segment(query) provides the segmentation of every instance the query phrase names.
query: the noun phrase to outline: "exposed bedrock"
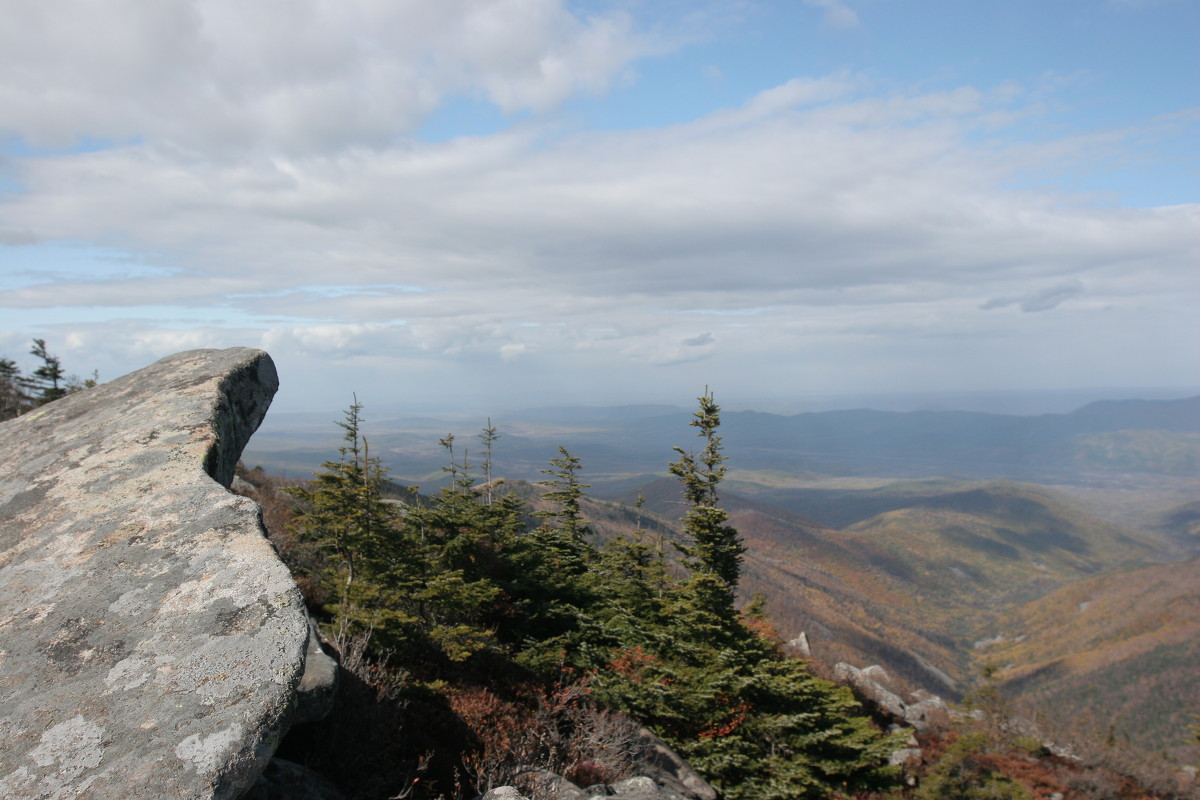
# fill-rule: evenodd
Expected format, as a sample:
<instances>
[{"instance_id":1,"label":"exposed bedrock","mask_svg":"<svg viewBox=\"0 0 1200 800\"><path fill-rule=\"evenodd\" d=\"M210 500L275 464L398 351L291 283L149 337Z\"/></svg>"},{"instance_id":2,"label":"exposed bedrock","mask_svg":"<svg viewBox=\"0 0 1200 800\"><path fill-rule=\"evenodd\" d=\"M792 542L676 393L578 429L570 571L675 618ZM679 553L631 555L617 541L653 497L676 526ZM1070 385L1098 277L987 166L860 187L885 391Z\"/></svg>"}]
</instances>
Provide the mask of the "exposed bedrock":
<instances>
[{"instance_id":1,"label":"exposed bedrock","mask_svg":"<svg viewBox=\"0 0 1200 800\"><path fill-rule=\"evenodd\" d=\"M305 665L309 628L303 602L293 580L264 537L256 504L227 491L241 450L262 419L279 382L271 359L261 351L239 348L185 352L0 425L0 798L237 798L261 775L282 733L298 713L312 717L311 702L303 711L297 693Z\"/></svg>"}]
</instances>

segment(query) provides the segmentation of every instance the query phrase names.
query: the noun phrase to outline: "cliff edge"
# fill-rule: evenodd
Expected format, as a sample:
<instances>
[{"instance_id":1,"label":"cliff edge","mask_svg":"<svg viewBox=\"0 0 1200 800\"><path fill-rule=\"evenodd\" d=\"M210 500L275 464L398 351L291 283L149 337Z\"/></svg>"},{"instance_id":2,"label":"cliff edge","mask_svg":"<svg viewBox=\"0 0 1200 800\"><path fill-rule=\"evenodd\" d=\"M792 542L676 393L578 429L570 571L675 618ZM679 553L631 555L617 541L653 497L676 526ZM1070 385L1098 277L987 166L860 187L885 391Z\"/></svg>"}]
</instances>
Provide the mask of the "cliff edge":
<instances>
[{"instance_id":1,"label":"cliff edge","mask_svg":"<svg viewBox=\"0 0 1200 800\"><path fill-rule=\"evenodd\" d=\"M301 593L263 535L256 504L227 491L241 450L264 416L279 382L271 359L262 351L239 348L185 352L0 425L0 743L0 798L237 798L261 773L299 705L296 691L304 669L309 630Z\"/></svg>"}]
</instances>

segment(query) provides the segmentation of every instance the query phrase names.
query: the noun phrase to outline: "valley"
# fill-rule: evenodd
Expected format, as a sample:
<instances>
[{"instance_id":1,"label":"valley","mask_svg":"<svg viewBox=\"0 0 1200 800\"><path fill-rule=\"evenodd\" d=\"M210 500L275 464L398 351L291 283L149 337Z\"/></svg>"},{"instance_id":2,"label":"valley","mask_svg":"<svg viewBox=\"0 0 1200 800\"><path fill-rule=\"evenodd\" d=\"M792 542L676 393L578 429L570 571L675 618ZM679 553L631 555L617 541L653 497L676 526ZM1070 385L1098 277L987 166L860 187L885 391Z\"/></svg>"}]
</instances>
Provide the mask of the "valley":
<instances>
[{"instance_id":1,"label":"valley","mask_svg":"<svg viewBox=\"0 0 1200 800\"><path fill-rule=\"evenodd\" d=\"M1196 676L1200 615L1200 398L1174 401L1094 403L1071 413L1026 417L946 411L897 412L845 411L784 416L751 412L724 413L722 433L731 468L720 497L747 546L741 587L745 599L762 592L775 625L786 640L804 634L815 658L827 663L880 664L905 684L957 700L973 687L987 664L998 668L997 679L1014 708L1061 741L1083 738L1119 740L1128 751L1185 764L1198 760L1189 728L1200 705ZM601 538L642 529L666 541L679 536L681 488L665 471L674 445L688 446L687 411L658 406L609 409L556 409L491 420L500 430L492 473L504 476L511 490L536 499L541 471L560 443L581 459L590 495L585 511ZM396 481L432 491L444 480L440 439L451 428L472 463L478 440L461 420L372 419L368 406L366 427L372 453L382 455ZM284 419L265 425L245 453L246 462L298 478L308 475L337 448L334 425Z\"/></svg>"}]
</instances>

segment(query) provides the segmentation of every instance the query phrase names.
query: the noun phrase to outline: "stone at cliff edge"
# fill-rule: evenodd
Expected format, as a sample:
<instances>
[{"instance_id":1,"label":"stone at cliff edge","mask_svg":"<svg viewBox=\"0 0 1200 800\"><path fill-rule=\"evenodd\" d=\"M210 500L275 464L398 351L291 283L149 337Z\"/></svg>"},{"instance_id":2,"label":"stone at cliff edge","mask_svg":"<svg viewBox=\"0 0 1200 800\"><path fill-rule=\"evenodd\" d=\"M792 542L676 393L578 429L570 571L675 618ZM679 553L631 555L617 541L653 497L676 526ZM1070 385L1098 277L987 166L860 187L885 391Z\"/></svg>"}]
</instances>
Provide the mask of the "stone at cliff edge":
<instances>
[{"instance_id":1,"label":"stone at cliff edge","mask_svg":"<svg viewBox=\"0 0 1200 800\"><path fill-rule=\"evenodd\" d=\"M227 492L241 450L262 419L278 384L273 362L261 351L240 348L184 352L104 385L68 397L0 425L0 798L119 798L123 800L238 797L262 772L288 719L304 666L308 626L299 590L261 532L255 503Z\"/></svg>"}]
</instances>

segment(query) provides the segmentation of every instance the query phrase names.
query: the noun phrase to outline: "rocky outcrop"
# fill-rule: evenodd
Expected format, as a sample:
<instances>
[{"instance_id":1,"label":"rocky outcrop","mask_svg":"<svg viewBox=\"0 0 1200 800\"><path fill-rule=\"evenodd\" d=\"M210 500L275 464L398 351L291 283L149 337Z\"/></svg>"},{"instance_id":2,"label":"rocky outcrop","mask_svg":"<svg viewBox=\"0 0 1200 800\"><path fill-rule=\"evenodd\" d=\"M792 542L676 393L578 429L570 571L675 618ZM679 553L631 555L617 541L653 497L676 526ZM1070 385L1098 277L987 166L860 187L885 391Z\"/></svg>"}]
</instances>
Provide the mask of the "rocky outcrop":
<instances>
[{"instance_id":1,"label":"rocky outcrop","mask_svg":"<svg viewBox=\"0 0 1200 800\"><path fill-rule=\"evenodd\" d=\"M538 780L527 784L520 789L513 786L500 786L488 791L480 800L570 800L689 800L691 796L682 794L664 786L647 776L637 776L609 784L598 784L584 788L577 787L565 779L550 773L543 773Z\"/></svg>"},{"instance_id":2,"label":"rocky outcrop","mask_svg":"<svg viewBox=\"0 0 1200 800\"><path fill-rule=\"evenodd\" d=\"M327 703L329 664L323 680L310 671L309 702L300 703L297 693L310 647L310 628L299 591L262 532L256 504L227 491L241 450L262 419L278 384L274 365L264 352L240 348L186 352L0 425L0 787L0 798L237 798L255 783L297 710L309 719Z\"/></svg>"},{"instance_id":3,"label":"rocky outcrop","mask_svg":"<svg viewBox=\"0 0 1200 800\"><path fill-rule=\"evenodd\" d=\"M528 797L534 800L593 800L600 797L630 800L718 800L720 794L664 741L647 728L639 727L629 743L629 752L636 776L610 783L599 783L583 786L546 769L529 769L517 774L513 786L499 787L486 794L484 800L505 800L508 795L514 799ZM573 774L574 781L580 779L578 774Z\"/></svg>"},{"instance_id":4,"label":"rocky outcrop","mask_svg":"<svg viewBox=\"0 0 1200 800\"><path fill-rule=\"evenodd\" d=\"M812 653L811 646L808 638L806 632L801 632L798 636L790 640L785 643L785 651L790 655L802 658L812 658Z\"/></svg>"},{"instance_id":5,"label":"rocky outcrop","mask_svg":"<svg viewBox=\"0 0 1200 800\"><path fill-rule=\"evenodd\" d=\"M648 777L664 789L692 800L717 800L719 793L706 781L677 753L649 729L642 727L637 733L640 744L640 769L644 777Z\"/></svg>"},{"instance_id":6,"label":"rocky outcrop","mask_svg":"<svg viewBox=\"0 0 1200 800\"><path fill-rule=\"evenodd\" d=\"M942 698L922 690L913 691L905 701L891 686L891 678L881 666L875 665L860 669L846 663L837 663L834 670L835 678L851 686L857 695L887 716L919 732L923 732L946 719L948 715L948 708Z\"/></svg>"}]
</instances>

